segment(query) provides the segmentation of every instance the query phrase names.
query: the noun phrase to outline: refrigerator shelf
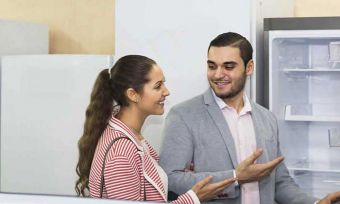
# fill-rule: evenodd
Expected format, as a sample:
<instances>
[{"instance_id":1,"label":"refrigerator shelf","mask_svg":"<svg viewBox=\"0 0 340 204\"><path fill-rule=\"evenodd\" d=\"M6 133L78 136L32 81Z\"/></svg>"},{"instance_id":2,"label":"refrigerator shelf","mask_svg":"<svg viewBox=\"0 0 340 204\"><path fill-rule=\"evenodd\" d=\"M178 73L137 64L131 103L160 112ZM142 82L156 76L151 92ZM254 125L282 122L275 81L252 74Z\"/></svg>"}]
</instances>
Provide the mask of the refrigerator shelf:
<instances>
[{"instance_id":1,"label":"refrigerator shelf","mask_svg":"<svg viewBox=\"0 0 340 204\"><path fill-rule=\"evenodd\" d=\"M287 167L289 171L304 171L317 172L334 173L340 173L340 169L326 169L318 168L302 167L289 166Z\"/></svg>"},{"instance_id":2,"label":"refrigerator shelf","mask_svg":"<svg viewBox=\"0 0 340 204\"><path fill-rule=\"evenodd\" d=\"M309 69L303 68L284 68L283 71L288 73L291 72L340 72L340 69L328 68L324 67L326 68L319 67L321 68L307 68Z\"/></svg>"},{"instance_id":3,"label":"refrigerator shelf","mask_svg":"<svg viewBox=\"0 0 340 204\"><path fill-rule=\"evenodd\" d=\"M307 121L328 122L340 122L340 115L334 115L335 112L340 113L340 112L331 109L335 106L326 105L322 104L323 105L317 104L319 105L313 104L306 104L304 105L286 105L285 110L285 120L288 121Z\"/></svg>"},{"instance_id":4,"label":"refrigerator shelf","mask_svg":"<svg viewBox=\"0 0 340 204\"><path fill-rule=\"evenodd\" d=\"M308 171L302 170L300 171L296 171L290 172L291 175L294 179L305 192L307 192L311 193L315 196L318 197L322 197L326 196L329 192L334 192L339 190L340 180L340 173L338 172L322 172Z\"/></svg>"}]
</instances>

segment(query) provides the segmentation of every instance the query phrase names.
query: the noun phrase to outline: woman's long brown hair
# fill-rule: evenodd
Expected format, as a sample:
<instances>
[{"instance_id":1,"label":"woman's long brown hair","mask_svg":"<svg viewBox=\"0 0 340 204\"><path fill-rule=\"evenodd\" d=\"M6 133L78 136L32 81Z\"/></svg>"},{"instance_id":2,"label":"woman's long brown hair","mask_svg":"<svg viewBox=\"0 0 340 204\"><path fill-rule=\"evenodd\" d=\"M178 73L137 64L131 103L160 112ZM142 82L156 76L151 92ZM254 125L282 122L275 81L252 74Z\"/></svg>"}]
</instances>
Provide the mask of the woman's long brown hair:
<instances>
[{"instance_id":1,"label":"woman's long brown hair","mask_svg":"<svg viewBox=\"0 0 340 204\"><path fill-rule=\"evenodd\" d=\"M98 141L108 124L109 119L111 118L113 107L113 99L115 99L121 107L128 106L129 104L127 97L124 95L126 90L131 87L137 92L142 93L144 85L149 81L148 76L152 66L156 64L155 61L144 56L136 55L128 55L119 59L112 68L109 75L109 70L105 69L100 72L96 80L91 94L90 103L87 108L83 134L78 143L79 155L79 159L76 168L76 172L79 178L76 182L75 190L76 190L78 196L89 196L89 178L92 162Z\"/></svg>"},{"instance_id":2,"label":"woman's long brown hair","mask_svg":"<svg viewBox=\"0 0 340 204\"><path fill-rule=\"evenodd\" d=\"M76 186L75 188L77 195L88 196L88 192L89 176L91 165L97 144L100 137L102 133L106 127L110 116L112 111L112 97L109 80L109 74L107 69L102 70L96 80L91 95L91 99L86 111L86 117L83 134L78 143L79 153L79 160L76 169L79 178L76 182Z\"/></svg>"}]
</instances>

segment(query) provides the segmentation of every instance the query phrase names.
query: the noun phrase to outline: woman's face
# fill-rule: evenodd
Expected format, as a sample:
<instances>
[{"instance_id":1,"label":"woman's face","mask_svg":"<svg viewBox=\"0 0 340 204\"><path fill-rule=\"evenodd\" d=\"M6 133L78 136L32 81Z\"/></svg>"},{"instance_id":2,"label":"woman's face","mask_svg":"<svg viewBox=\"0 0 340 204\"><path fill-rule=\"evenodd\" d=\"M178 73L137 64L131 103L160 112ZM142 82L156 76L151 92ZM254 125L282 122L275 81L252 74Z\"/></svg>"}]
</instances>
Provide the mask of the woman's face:
<instances>
[{"instance_id":1,"label":"woman's face","mask_svg":"<svg viewBox=\"0 0 340 204\"><path fill-rule=\"evenodd\" d=\"M153 65L153 66L149 73L147 77L148 77L149 81L145 84L143 88L143 92L139 95L139 101L137 104L141 111L146 115L160 115L164 113L164 105L165 99L169 94L169 92L167 88L164 83L165 83L165 79L163 73L161 69L158 65Z\"/></svg>"}]
</instances>

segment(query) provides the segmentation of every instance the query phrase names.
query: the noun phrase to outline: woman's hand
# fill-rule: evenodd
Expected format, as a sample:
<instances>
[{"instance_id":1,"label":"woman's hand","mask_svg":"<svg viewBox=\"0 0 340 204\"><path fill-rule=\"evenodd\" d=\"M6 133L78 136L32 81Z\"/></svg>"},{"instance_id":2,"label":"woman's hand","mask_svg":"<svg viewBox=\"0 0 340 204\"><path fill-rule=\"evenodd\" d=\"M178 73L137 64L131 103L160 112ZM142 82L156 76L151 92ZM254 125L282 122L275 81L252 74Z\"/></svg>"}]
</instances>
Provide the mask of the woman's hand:
<instances>
[{"instance_id":1,"label":"woman's hand","mask_svg":"<svg viewBox=\"0 0 340 204\"><path fill-rule=\"evenodd\" d=\"M210 183L211 179L213 178L212 176L208 176L194 185L192 188L192 189L196 194L200 201L204 201L209 200L215 197L219 194L227 187L232 184L235 180L234 178L227 179L214 183Z\"/></svg>"},{"instance_id":2,"label":"woman's hand","mask_svg":"<svg viewBox=\"0 0 340 204\"><path fill-rule=\"evenodd\" d=\"M334 192L329 194L317 203L320 204L333 204L340 203L340 191L336 192Z\"/></svg>"}]
</instances>

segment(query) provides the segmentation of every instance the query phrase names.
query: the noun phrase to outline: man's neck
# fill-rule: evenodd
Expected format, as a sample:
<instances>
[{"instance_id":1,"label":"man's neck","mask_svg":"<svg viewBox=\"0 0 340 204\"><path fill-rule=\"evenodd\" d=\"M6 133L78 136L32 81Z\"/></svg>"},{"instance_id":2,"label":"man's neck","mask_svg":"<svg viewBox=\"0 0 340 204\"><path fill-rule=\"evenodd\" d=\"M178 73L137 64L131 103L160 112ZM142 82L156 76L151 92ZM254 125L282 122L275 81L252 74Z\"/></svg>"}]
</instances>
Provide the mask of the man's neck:
<instances>
[{"instance_id":1,"label":"man's neck","mask_svg":"<svg viewBox=\"0 0 340 204\"><path fill-rule=\"evenodd\" d=\"M237 113L241 113L240 112L244 106L245 103L243 97L243 92L231 98L223 99L224 102L229 106L234 108L237 112Z\"/></svg>"}]
</instances>

